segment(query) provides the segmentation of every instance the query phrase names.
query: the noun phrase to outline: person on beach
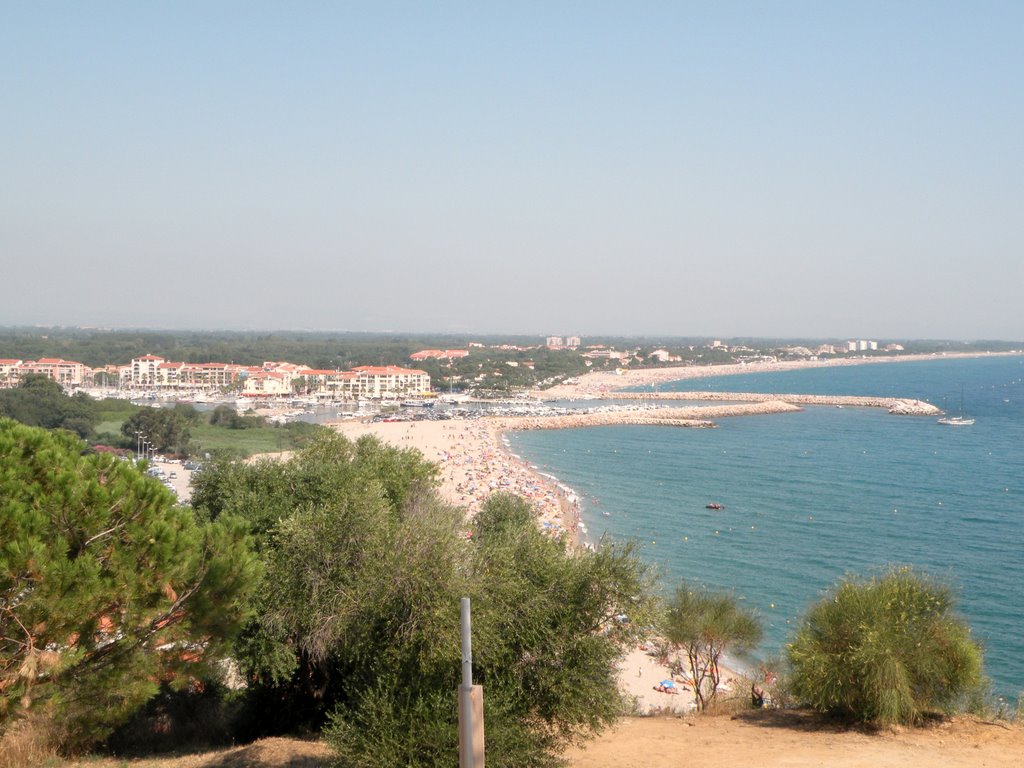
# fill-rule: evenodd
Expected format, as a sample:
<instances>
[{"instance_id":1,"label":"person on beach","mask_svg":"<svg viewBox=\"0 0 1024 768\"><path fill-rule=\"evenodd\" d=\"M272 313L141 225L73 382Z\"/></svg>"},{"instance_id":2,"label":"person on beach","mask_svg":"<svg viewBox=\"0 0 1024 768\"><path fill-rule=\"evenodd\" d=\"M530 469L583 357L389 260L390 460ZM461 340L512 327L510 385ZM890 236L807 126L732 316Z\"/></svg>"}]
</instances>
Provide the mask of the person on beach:
<instances>
[{"instance_id":1,"label":"person on beach","mask_svg":"<svg viewBox=\"0 0 1024 768\"><path fill-rule=\"evenodd\" d=\"M765 701L763 689L754 682L751 686L751 705L757 708L763 708Z\"/></svg>"}]
</instances>

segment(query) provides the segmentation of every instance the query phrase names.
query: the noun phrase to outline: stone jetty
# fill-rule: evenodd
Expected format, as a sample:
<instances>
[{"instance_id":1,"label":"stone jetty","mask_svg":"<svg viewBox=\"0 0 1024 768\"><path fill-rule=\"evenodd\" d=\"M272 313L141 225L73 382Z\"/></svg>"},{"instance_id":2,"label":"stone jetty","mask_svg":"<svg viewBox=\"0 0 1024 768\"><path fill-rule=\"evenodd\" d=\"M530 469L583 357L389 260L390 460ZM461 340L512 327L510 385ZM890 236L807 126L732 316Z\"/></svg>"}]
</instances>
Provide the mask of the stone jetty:
<instances>
[{"instance_id":1,"label":"stone jetty","mask_svg":"<svg viewBox=\"0 0 1024 768\"><path fill-rule=\"evenodd\" d=\"M565 414L553 416L537 416L507 417L496 419L499 430L523 430L554 429L619 425L668 426L696 428L712 428L716 426L713 419L737 416L770 414L800 411L799 406L779 400L768 400L752 403L733 403L728 405L676 407L623 411L601 411L577 414Z\"/></svg>"},{"instance_id":2,"label":"stone jetty","mask_svg":"<svg viewBox=\"0 0 1024 768\"><path fill-rule=\"evenodd\" d=\"M897 415L937 415L942 413L941 409L929 403L919 400L898 398L823 395L746 393L707 391L673 392L627 392L617 391L601 395L602 399L654 401L671 401L675 400L698 401L740 401L746 403L758 403L781 402L796 405L816 405L850 407L874 407L887 409L889 413Z\"/></svg>"}]
</instances>

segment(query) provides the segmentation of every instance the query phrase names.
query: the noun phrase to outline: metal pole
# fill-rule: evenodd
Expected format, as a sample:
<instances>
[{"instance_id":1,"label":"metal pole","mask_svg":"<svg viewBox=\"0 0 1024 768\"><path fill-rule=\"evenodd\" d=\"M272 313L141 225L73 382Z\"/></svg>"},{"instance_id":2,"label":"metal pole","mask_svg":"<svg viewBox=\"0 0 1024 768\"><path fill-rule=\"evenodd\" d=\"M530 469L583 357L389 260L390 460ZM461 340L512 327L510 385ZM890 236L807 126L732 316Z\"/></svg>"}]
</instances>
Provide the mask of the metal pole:
<instances>
[{"instance_id":1,"label":"metal pole","mask_svg":"<svg viewBox=\"0 0 1024 768\"><path fill-rule=\"evenodd\" d=\"M460 604L461 628L462 670L462 687L469 687L473 686L472 677L472 654L470 598L463 597Z\"/></svg>"},{"instance_id":2,"label":"metal pole","mask_svg":"<svg viewBox=\"0 0 1024 768\"><path fill-rule=\"evenodd\" d=\"M465 597L461 601L462 683L458 691L459 713L459 768L484 768L484 738L483 693L482 686L472 684L472 657L470 599Z\"/></svg>"}]
</instances>

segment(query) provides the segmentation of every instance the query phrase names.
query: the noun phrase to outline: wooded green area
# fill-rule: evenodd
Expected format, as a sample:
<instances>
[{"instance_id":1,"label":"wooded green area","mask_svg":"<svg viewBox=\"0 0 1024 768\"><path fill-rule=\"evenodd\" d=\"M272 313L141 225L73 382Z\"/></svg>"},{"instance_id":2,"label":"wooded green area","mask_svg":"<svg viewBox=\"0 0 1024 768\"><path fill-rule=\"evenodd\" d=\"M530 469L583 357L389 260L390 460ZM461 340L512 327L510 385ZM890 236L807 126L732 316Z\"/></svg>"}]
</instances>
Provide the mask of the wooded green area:
<instances>
[{"instance_id":1,"label":"wooded green area","mask_svg":"<svg viewBox=\"0 0 1024 768\"><path fill-rule=\"evenodd\" d=\"M140 444L140 434L157 452L185 456L216 452L243 458L254 454L296 449L305 446L322 427L302 422L271 426L260 416L239 414L231 406L222 406L207 415L186 404L178 404L171 408L152 408L117 399L95 400L83 394L67 396L60 386L46 376L29 374L17 387L0 390L0 414L30 426L67 430L90 442L135 452Z\"/></svg>"}]
</instances>

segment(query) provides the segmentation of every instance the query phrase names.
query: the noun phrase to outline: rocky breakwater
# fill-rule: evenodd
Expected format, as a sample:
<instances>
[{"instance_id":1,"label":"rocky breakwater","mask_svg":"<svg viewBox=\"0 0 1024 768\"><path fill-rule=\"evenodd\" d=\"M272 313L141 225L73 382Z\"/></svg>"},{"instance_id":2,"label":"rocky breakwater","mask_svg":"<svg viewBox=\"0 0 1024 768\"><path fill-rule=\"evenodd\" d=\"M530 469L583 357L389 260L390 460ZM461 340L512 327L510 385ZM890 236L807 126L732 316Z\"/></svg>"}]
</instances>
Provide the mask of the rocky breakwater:
<instances>
[{"instance_id":1,"label":"rocky breakwater","mask_svg":"<svg viewBox=\"0 0 1024 768\"><path fill-rule=\"evenodd\" d=\"M732 404L716 406L693 406L678 408L656 408L624 411L620 410L546 416L505 417L494 419L499 431L573 428L620 425L668 426L698 428L713 428L717 425L711 419L737 416L770 414L792 412L801 410L798 406L778 400L766 400L761 402Z\"/></svg>"},{"instance_id":2,"label":"rocky breakwater","mask_svg":"<svg viewBox=\"0 0 1024 768\"><path fill-rule=\"evenodd\" d=\"M877 407L887 409L889 413L897 415L936 415L942 412L939 408L920 400L897 398L850 396L824 395L750 393L699 391L688 392L616 392L603 395L604 398L624 399L648 401L669 401L676 400L699 401L740 401L746 403L769 403L779 401L795 405L816 405L846 407Z\"/></svg>"},{"instance_id":3,"label":"rocky breakwater","mask_svg":"<svg viewBox=\"0 0 1024 768\"><path fill-rule=\"evenodd\" d=\"M932 416L941 414L942 410L932 404L919 400L907 399L905 400L895 400L888 408L888 413L896 415L913 415Z\"/></svg>"}]
</instances>

